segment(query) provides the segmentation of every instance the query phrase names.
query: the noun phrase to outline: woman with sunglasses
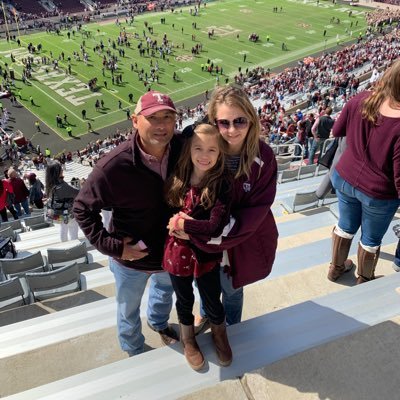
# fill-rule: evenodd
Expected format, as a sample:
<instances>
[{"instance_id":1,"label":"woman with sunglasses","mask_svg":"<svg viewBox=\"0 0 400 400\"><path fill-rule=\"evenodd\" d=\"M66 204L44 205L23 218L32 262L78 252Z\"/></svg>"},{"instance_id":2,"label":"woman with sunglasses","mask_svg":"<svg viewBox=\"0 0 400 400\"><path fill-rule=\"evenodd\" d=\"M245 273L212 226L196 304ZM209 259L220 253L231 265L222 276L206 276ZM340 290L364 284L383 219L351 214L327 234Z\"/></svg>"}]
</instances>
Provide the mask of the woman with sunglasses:
<instances>
[{"instance_id":1,"label":"woman with sunglasses","mask_svg":"<svg viewBox=\"0 0 400 400\"><path fill-rule=\"evenodd\" d=\"M197 247L209 252L224 251L221 273L222 301L225 309L227 325L231 325L241 321L243 301L243 286L264 278L270 273L276 252L278 234L271 208L276 193L277 165L272 149L264 142L260 140L260 123L256 112L247 95L242 89L227 86L217 88L212 95L208 108L208 118L211 124L215 124L228 145L227 164L234 177L234 186L230 222L225 228L221 236L216 238L204 237L200 240L198 236L189 238ZM198 331L205 327L206 317L196 318Z\"/></svg>"}]
</instances>

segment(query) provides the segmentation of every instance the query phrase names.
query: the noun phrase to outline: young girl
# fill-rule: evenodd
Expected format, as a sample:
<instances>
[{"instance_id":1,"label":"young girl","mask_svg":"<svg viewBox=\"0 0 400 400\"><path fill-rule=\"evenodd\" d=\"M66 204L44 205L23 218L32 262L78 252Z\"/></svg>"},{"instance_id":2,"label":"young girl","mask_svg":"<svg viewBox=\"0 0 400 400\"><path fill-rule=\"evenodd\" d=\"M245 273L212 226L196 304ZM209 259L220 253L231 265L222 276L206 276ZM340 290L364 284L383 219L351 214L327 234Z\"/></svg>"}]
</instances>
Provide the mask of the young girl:
<instances>
[{"instance_id":1,"label":"young girl","mask_svg":"<svg viewBox=\"0 0 400 400\"><path fill-rule=\"evenodd\" d=\"M220 298L220 290L219 265L222 257L222 253L206 253L193 246L189 241L179 239L173 235L177 231L192 235L216 235L220 234L229 217L230 182L224 168L224 142L215 127L207 124L201 124L196 127L192 137L186 142L175 173L167 182L167 200L168 204L181 210L170 219L168 226L170 235L167 239L162 267L170 273L172 284L177 297L176 307L180 324L180 334L185 356L190 366L195 370L201 369L205 362L203 355L195 339L194 328L194 317L192 313L194 298L192 283L195 277L206 314L211 324L212 335L219 361L222 366L229 366L232 360L232 352L226 335L225 314Z\"/></svg>"}]
</instances>

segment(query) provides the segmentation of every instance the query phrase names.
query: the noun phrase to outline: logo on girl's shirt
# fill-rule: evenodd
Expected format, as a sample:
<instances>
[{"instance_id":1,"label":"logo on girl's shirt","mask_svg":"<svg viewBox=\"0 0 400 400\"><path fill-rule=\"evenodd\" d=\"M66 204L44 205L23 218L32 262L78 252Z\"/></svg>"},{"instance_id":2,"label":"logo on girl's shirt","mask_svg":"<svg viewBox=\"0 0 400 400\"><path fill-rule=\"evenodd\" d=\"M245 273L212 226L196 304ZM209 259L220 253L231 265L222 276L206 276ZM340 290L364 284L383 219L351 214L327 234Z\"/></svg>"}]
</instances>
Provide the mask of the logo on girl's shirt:
<instances>
[{"instance_id":1,"label":"logo on girl's shirt","mask_svg":"<svg viewBox=\"0 0 400 400\"><path fill-rule=\"evenodd\" d=\"M250 192L251 188L251 184L247 182L243 183L243 190L246 192Z\"/></svg>"}]
</instances>

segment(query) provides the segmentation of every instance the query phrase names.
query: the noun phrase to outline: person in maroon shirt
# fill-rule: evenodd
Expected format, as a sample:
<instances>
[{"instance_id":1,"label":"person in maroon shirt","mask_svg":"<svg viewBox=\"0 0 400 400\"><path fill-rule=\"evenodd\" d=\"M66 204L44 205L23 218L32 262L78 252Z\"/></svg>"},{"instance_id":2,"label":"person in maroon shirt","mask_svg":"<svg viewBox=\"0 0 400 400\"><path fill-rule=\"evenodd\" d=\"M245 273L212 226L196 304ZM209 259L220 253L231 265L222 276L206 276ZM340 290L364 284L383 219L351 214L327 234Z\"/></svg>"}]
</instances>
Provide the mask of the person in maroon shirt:
<instances>
[{"instance_id":1,"label":"person in maroon shirt","mask_svg":"<svg viewBox=\"0 0 400 400\"><path fill-rule=\"evenodd\" d=\"M102 253L109 256L110 268L114 275L116 286L117 316L117 328L121 348L131 356L144 352L145 339L142 333L140 306L148 280L149 288L147 314L147 325L159 334L163 343L169 345L177 341L179 337L168 322L172 304L173 289L169 275L162 270L161 263L167 231L166 227L171 213L163 197L164 181L176 165L181 149L181 141L174 133L176 118L176 109L171 97L156 91L149 91L139 99L132 118L134 133L125 141L99 160L75 200L73 211L77 221L90 243ZM103 209L112 211L109 223L104 225L101 215Z\"/></svg>"},{"instance_id":2,"label":"person in maroon shirt","mask_svg":"<svg viewBox=\"0 0 400 400\"><path fill-rule=\"evenodd\" d=\"M334 282L352 267L351 263L345 264L353 237L361 226L361 235L357 257L358 261L357 284L374 279L374 274L379 256L381 241L400 204L400 61L396 61L371 91L365 91L352 98L345 106L333 128L333 136L338 137L346 136L347 148L336 166L332 176L332 182L339 200L339 220L333 232L332 259L327 278Z\"/></svg>"}]
</instances>

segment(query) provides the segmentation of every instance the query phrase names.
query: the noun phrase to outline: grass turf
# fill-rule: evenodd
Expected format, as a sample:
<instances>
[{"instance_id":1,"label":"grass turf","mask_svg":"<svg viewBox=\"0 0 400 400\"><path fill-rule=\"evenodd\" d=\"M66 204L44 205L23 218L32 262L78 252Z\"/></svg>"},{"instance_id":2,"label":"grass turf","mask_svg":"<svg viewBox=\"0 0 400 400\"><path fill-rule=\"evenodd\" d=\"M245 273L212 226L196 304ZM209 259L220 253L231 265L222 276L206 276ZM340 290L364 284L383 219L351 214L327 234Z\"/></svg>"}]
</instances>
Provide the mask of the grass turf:
<instances>
[{"instance_id":1,"label":"grass turf","mask_svg":"<svg viewBox=\"0 0 400 400\"><path fill-rule=\"evenodd\" d=\"M91 35L88 39L80 32L70 33L69 39L65 30L59 34L43 32L20 36L21 47L14 41L0 43L0 62L4 68L5 63L15 71L18 80L23 70L22 59L30 55L35 59L31 83L26 85L16 80L14 91L27 108L64 138L68 138L66 127L71 126L74 137L87 133L87 122L91 123L94 131L127 119L126 109L133 111L136 104L129 102L128 94L133 94L134 101L149 88L167 93L177 102L193 97L213 88L217 83L217 74L203 71L200 66L209 60L223 69L223 75L219 74L219 84L232 81L239 68L243 71L259 66L273 68L337 45L339 39L342 45L365 31L364 9L360 7L338 6L326 1L293 0L224 0L204 4L194 16L194 6L163 13L152 13L136 16L132 25L124 17L119 19L120 27L113 21L90 23L81 29L90 31ZM124 46L125 58L118 55L119 45L114 49L110 47L111 53L118 56L118 73L122 74L122 84L112 84L109 69L102 76L102 58L108 48L108 39L116 40L122 28L127 34L131 44L130 49ZM144 40L143 31L160 44L165 33L174 46L173 53L165 58L145 56L140 58L137 45ZM137 63L139 71L143 68L150 76L150 60L159 64L159 82L148 82L147 88L139 79L137 71L131 71L131 64ZM63 51L65 55L65 61L59 59L59 72L48 66L49 72L45 72L45 67L36 61L43 56L59 58ZM74 59L73 52L79 52L84 39L89 57L88 64ZM29 43L42 45L42 53L29 54L27 48ZM98 78L97 91L91 92L85 85L94 77ZM66 114L68 123L60 127L55 126L57 113L62 117ZM192 56L191 47L201 43L203 48L199 55ZM104 52L100 55L92 49L101 41L105 44ZM68 55L71 59L72 76L65 75ZM95 103L97 99L104 101L104 108L95 111ZM248 40L250 33L259 34L259 40L255 43ZM152 35L145 26L145 21L154 30ZM87 120L82 119L82 109L86 110ZM208 38L208 32L214 30L214 37ZM15 58L15 63L11 62L11 52ZM135 32L139 35L140 40L133 37ZM282 50L282 43L286 44L287 50ZM165 24L161 24L161 18L165 18ZM178 79L172 79L175 72ZM106 80L108 89L103 86ZM117 102L121 101L122 110Z\"/></svg>"}]
</instances>

